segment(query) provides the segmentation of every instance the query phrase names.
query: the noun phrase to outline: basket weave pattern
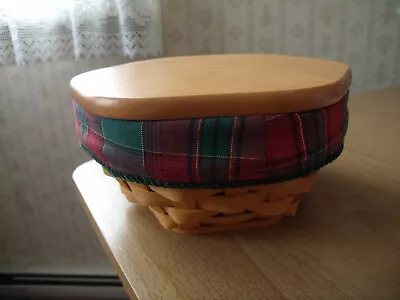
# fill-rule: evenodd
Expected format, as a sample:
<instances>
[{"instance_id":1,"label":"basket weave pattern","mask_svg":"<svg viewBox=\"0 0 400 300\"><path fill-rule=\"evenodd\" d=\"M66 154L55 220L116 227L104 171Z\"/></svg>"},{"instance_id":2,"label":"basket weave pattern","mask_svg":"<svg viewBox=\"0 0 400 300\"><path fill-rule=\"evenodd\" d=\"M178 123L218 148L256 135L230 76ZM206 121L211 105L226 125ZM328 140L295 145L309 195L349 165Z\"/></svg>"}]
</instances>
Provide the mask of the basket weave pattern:
<instances>
[{"instance_id":1,"label":"basket weave pattern","mask_svg":"<svg viewBox=\"0 0 400 300\"><path fill-rule=\"evenodd\" d=\"M315 181L316 172L309 176L279 183L241 188L215 189L178 189L164 188L139 184L116 178L120 184L121 190L129 201L147 206L157 218L162 226L173 231L197 233L228 230L244 228L264 226L275 223L285 216L295 216L301 195L310 191Z\"/></svg>"}]
</instances>

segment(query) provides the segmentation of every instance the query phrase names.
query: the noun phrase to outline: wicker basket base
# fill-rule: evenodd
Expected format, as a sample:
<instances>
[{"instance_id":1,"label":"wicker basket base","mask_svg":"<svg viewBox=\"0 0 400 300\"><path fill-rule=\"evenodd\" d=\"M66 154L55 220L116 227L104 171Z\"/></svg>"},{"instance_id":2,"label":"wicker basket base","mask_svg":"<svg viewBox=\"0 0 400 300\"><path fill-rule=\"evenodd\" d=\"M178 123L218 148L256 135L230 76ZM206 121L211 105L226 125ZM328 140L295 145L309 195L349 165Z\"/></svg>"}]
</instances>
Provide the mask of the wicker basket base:
<instances>
[{"instance_id":1,"label":"wicker basket base","mask_svg":"<svg viewBox=\"0 0 400 300\"><path fill-rule=\"evenodd\" d=\"M310 191L315 181L316 173L312 175L281 183L240 188L216 189L186 189L164 188L139 184L116 178L120 184L121 190L129 201L147 206L157 218L163 227L178 232L201 233L239 229L264 226L276 223L284 216L295 216L301 195Z\"/></svg>"}]
</instances>

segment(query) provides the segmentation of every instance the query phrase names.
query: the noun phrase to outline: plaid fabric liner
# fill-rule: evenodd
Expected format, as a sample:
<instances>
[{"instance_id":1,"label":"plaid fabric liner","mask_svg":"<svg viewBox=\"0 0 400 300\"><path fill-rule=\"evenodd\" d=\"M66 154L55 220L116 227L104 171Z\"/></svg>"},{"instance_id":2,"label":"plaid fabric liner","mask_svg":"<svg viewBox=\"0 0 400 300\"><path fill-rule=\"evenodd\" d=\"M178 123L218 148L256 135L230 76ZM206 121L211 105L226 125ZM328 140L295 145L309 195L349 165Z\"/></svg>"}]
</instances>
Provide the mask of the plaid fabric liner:
<instances>
[{"instance_id":1,"label":"plaid fabric liner","mask_svg":"<svg viewBox=\"0 0 400 300\"><path fill-rule=\"evenodd\" d=\"M229 117L205 118L181 120L140 121L121 120L99 117L86 112L74 102L76 117L76 129L81 145L94 159L105 167L112 175L131 181L159 186L170 187L218 188L280 182L310 174L337 158L341 153L348 122L347 94L340 102L324 108L310 111L277 115L260 115Z\"/></svg>"}]
</instances>

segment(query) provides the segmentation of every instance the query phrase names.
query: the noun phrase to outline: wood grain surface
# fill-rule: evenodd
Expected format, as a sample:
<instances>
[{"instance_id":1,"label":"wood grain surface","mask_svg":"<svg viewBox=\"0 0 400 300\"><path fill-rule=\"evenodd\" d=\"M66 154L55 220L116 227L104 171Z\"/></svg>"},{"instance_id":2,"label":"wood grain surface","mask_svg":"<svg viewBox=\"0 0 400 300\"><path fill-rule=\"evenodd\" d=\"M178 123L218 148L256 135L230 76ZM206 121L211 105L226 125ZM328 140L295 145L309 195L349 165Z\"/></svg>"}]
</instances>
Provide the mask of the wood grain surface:
<instances>
[{"instance_id":1,"label":"wood grain surface","mask_svg":"<svg viewBox=\"0 0 400 300\"><path fill-rule=\"evenodd\" d=\"M92 161L79 166L74 173L73 177L81 196L82 203L110 260L114 265L130 297L142 299L361 299L400 299L400 165L399 161L400 87L354 97L350 101L350 126L343 155L335 162L320 171L313 191L302 200L297 216L283 219L279 224L268 228L246 230L229 233L202 235L185 235L173 233L162 228L146 208L129 203L121 193L117 182L103 174L101 167Z\"/></svg>"},{"instance_id":2,"label":"wood grain surface","mask_svg":"<svg viewBox=\"0 0 400 300\"><path fill-rule=\"evenodd\" d=\"M119 119L142 120L178 119L202 117L283 113L308 110L326 106L340 100L348 90L351 77L351 73L347 65L333 61L311 58L264 54L239 55L215 55L163 58L131 63L92 71L78 75L71 80L71 89L72 97L87 111L100 116Z\"/></svg>"}]
</instances>

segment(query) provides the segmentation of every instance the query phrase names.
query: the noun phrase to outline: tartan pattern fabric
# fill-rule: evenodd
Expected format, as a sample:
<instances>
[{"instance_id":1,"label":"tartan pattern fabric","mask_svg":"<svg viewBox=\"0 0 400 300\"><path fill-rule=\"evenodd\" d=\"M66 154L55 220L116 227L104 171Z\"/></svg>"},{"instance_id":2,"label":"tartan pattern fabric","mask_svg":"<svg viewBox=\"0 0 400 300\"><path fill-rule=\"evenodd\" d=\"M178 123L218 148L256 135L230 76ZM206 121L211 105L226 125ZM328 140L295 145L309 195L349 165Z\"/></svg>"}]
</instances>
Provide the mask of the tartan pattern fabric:
<instances>
[{"instance_id":1,"label":"tartan pattern fabric","mask_svg":"<svg viewBox=\"0 0 400 300\"><path fill-rule=\"evenodd\" d=\"M170 187L227 187L271 183L292 179L312 173L335 159L341 153L348 122L347 94L342 100L328 107L309 111L275 115L263 115L220 117L179 120L142 121L110 119L96 116L84 111L75 101L76 129L81 145L95 160L101 164L113 175L127 180L159 186Z\"/></svg>"}]
</instances>

